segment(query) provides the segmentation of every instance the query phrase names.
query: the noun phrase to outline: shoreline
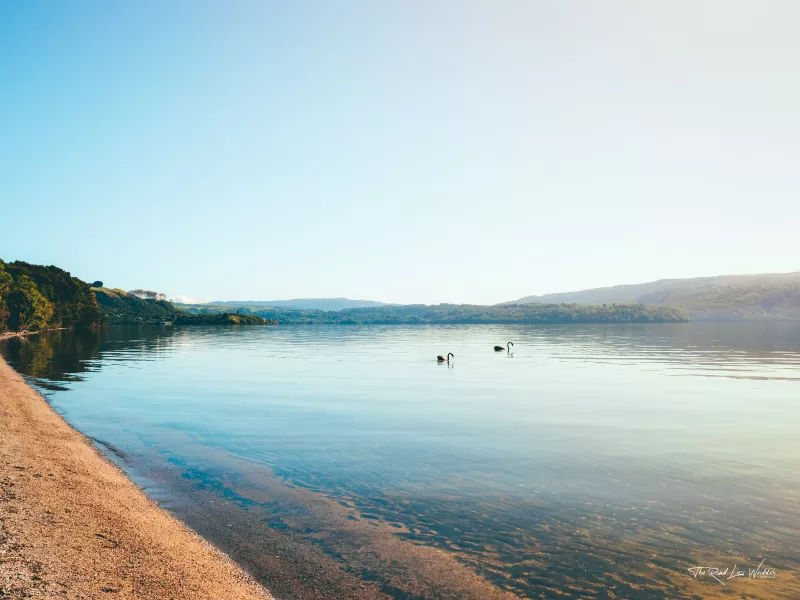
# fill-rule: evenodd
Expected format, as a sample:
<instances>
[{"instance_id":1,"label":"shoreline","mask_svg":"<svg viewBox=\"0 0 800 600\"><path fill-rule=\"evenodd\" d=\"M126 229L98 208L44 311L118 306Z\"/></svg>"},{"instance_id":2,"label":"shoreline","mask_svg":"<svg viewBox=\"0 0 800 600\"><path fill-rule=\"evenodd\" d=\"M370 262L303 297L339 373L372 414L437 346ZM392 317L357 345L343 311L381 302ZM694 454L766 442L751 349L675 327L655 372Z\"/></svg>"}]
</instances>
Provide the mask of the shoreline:
<instances>
[{"instance_id":1,"label":"shoreline","mask_svg":"<svg viewBox=\"0 0 800 600\"><path fill-rule=\"evenodd\" d=\"M29 336L56 331L68 331L72 329L68 327L56 327L58 328L53 328L31 331L8 331L0 332L0 341L12 338L25 338Z\"/></svg>"},{"instance_id":2,"label":"shoreline","mask_svg":"<svg viewBox=\"0 0 800 600\"><path fill-rule=\"evenodd\" d=\"M274 600L273 596L217 548L162 509L96 449L86 437L74 429L0 357L0 596L9 598L38 597L195 600L208 599ZM6 333L0 339L16 336Z\"/></svg>"}]
</instances>

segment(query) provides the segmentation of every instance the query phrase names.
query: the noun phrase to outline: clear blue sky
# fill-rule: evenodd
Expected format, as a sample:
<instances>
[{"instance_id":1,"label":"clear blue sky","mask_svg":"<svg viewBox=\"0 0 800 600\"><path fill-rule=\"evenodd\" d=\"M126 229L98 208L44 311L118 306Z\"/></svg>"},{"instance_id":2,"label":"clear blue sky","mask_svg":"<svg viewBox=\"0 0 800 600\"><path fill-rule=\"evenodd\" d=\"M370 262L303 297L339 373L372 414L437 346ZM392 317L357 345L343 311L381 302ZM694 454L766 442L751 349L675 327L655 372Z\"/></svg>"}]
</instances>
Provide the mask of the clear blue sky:
<instances>
[{"instance_id":1,"label":"clear blue sky","mask_svg":"<svg viewBox=\"0 0 800 600\"><path fill-rule=\"evenodd\" d=\"M58 265L83 278L122 288L144 287L205 300L343 296L398 302L498 302L526 295L664 278L730 273L800 270L797 229L800 222L800 36L800 3L759 1L588 2L375 0L58 2L23 0L0 2L0 258Z\"/></svg>"}]
</instances>

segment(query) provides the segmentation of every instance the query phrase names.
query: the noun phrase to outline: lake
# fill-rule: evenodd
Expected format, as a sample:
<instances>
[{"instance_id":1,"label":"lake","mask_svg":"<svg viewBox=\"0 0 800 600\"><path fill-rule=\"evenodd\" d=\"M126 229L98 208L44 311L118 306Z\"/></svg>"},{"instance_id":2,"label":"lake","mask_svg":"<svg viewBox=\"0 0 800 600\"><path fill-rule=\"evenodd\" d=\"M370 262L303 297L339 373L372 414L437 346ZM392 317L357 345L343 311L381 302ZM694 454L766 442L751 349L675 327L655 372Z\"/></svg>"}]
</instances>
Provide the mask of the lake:
<instances>
[{"instance_id":1,"label":"lake","mask_svg":"<svg viewBox=\"0 0 800 600\"><path fill-rule=\"evenodd\" d=\"M281 599L604 598L800 598L800 323L688 323L655 325L463 326L114 327L99 333L54 332L0 343L1 354L45 395L50 404L164 507L227 552ZM760 563L774 575L727 578L737 569L755 569ZM699 565L729 570L725 578L690 569ZM494 352L493 345L513 342L510 352ZM450 363L436 363L437 354L455 353Z\"/></svg>"}]
</instances>

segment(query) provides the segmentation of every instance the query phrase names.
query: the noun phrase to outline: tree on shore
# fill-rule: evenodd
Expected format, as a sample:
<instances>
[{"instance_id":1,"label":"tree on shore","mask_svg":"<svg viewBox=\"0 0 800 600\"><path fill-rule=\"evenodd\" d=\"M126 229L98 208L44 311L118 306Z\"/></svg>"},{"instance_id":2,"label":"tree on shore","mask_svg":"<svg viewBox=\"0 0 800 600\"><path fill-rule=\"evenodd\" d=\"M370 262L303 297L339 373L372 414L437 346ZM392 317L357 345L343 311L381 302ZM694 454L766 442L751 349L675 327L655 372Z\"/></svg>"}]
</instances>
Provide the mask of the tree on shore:
<instances>
[{"instance_id":1,"label":"tree on shore","mask_svg":"<svg viewBox=\"0 0 800 600\"><path fill-rule=\"evenodd\" d=\"M4 263L0 259L0 332L7 330L7 321L9 314L7 303L7 297L13 283L13 278L5 269Z\"/></svg>"},{"instance_id":2,"label":"tree on shore","mask_svg":"<svg viewBox=\"0 0 800 600\"><path fill-rule=\"evenodd\" d=\"M15 279L10 291L6 302L10 315L7 323L12 329L23 331L45 329L50 323L54 308L52 303L40 293L32 279L24 274Z\"/></svg>"},{"instance_id":3,"label":"tree on shore","mask_svg":"<svg viewBox=\"0 0 800 600\"><path fill-rule=\"evenodd\" d=\"M147 300L158 301L166 301L166 295L162 293L151 290L141 289L134 289L127 292L141 299Z\"/></svg>"}]
</instances>

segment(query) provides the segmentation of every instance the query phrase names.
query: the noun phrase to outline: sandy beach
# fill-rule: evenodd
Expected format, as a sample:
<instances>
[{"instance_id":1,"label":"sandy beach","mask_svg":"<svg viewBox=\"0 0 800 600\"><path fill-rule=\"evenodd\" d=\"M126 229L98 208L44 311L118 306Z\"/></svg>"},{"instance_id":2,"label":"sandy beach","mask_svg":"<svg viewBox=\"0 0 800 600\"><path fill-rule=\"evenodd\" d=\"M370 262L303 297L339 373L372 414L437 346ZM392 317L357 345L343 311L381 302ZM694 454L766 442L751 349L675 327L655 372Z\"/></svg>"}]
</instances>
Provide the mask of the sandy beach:
<instances>
[{"instance_id":1,"label":"sandy beach","mask_svg":"<svg viewBox=\"0 0 800 600\"><path fill-rule=\"evenodd\" d=\"M268 599L273 597L221 552L157 506L117 468L106 460L85 437L70 427L24 380L0 358L0 598L150 599Z\"/></svg>"}]
</instances>

